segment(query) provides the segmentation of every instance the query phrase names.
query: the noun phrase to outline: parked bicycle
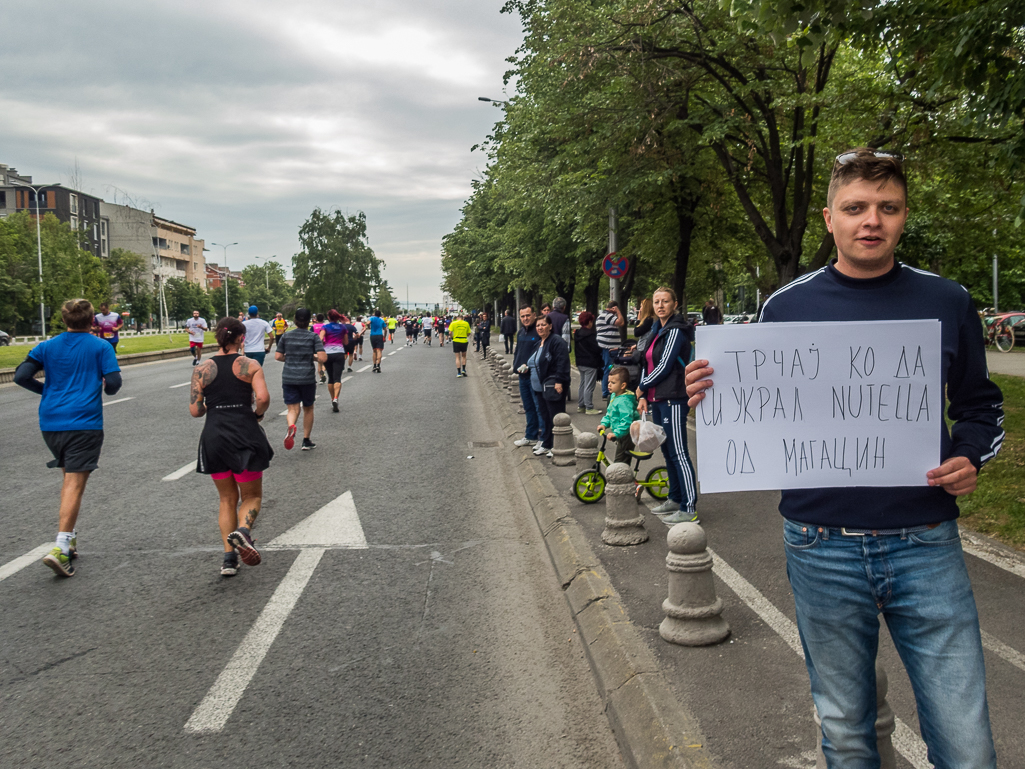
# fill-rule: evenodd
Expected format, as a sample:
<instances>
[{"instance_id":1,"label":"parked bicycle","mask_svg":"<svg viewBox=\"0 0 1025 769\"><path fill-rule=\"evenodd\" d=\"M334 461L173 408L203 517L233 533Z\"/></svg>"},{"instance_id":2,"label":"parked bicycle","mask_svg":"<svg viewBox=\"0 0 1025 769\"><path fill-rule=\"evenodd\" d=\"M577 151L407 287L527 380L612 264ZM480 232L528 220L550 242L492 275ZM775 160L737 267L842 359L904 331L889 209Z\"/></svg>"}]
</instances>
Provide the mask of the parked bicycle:
<instances>
[{"instance_id":1,"label":"parked bicycle","mask_svg":"<svg viewBox=\"0 0 1025 769\"><path fill-rule=\"evenodd\" d=\"M597 503L604 497L606 489L606 481L603 470L611 464L605 453L608 438L606 434L601 433L602 440L594 466L579 473L573 478L573 494L581 502L587 504ZM638 499L645 489L655 499L661 501L668 497L669 489L669 481L667 469L663 464L650 470L643 481L635 480L635 495ZM629 451L634 460L632 468L636 477L641 461L652 457L652 452Z\"/></svg>"},{"instance_id":2,"label":"parked bicycle","mask_svg":"<svg viewBox=\"0 0 1025 769\"><path fill-rule=\"evenodd\" d=\"M1010 352L1014 345L1014 335L1012 327L1005 319L997 316L983 316L985 335L985 342L987 347L994 346L1001 352Z\"/></svg>"}]
</instances>

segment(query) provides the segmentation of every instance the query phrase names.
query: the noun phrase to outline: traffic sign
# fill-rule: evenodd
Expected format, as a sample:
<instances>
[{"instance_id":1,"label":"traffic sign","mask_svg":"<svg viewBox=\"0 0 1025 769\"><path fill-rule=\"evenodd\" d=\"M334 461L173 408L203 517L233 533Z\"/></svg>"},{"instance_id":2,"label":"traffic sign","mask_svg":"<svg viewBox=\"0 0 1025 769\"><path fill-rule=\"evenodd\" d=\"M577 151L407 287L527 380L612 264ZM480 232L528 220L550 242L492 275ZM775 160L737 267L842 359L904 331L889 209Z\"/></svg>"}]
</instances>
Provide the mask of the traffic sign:
<instances>
[{"instance_id":1,"label":"traffic sign","mask_svg":"<svg viewBox=\"0 0 1025 769\"><path fill-rule=\"evenodd\" d=\"M604 257L602 265L603 272L611 279L620 279L625 276L629 268L629 260L625 257L617 257L616 252L612 252Z\"/></svg>"}]
</instances>

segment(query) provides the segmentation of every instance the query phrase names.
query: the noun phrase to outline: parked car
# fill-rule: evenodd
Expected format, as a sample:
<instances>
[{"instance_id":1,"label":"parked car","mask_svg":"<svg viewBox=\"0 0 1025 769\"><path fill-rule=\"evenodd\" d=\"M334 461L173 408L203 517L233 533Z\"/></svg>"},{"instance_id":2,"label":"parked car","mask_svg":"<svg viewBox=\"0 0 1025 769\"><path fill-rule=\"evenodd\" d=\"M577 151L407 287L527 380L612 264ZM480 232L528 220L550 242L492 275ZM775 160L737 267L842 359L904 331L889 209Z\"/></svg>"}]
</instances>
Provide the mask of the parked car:
<instances>
[{"instance_id":1,"label":"parked car","mask_svg":"<svg viewBox=\"0 0 1025 769\"><path fill-rule=\"evenodd\" d=\"M0 329L0 346L9 346L11 342L11 337L7 333Z\"/></svg>"},{"instance_id":2,"label":"parked car","mask_svg":"<svg viewBox=\"0 0 1025 769\"><path fill-rule=\"evenodd\" d=\"M996 316L1010 325L1014 335L1016 345L1020 345L1025 344L1025 312L1010 312L1008 313L1002 313Z\"/></svg>"}]
</instances>

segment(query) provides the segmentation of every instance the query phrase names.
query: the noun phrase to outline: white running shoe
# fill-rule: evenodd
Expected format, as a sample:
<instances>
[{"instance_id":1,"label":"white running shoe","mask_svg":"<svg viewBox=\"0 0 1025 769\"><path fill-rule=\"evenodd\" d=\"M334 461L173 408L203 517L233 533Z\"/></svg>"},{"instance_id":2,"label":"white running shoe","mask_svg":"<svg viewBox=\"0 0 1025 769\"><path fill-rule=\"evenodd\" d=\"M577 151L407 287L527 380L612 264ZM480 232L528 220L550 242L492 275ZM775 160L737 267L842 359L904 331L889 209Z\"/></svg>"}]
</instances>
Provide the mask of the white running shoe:
<instances>
[{"instance_id":1,"label":"white running shoe","mask_svg":"<svg viewBox=\"0 0 1025 769\"><path fill-rule=\"evenodd\" d=\"M544 448L544 447L539 445L534 448L533 453L536 457L537 456L545 455L549 450Z\"/></svg>"},{"instance_id":2,"label":"white running shoe","mask_svg":"<svg viewBox=\"0 0 1025 769\"><path fill-rule=\"evenodd\" d=\"M523 447L531 445L535 443L534 439L522 438L513 442L513 446L514 445L518 447Z\"/></svg>"}]
</instances>

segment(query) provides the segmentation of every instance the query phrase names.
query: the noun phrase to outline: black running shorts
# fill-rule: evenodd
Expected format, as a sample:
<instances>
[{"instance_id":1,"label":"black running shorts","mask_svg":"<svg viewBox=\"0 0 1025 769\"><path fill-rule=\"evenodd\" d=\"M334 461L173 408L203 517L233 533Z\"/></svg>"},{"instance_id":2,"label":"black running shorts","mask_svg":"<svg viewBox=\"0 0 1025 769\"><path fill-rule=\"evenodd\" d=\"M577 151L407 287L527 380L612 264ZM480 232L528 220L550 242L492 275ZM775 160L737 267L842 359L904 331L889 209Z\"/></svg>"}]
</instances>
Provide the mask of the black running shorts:
<instances>
[{"instance_id":1,"label":"black running shorts","mask_svg":"<svg viewBox=\"0 0 1025 769\"><path fill-rule=\"evenodd\" d=\"M324 364L328 378L329 383L339 383L345 368L346 357L346 353L331 353L327 355L327 360Z\"/></svg>"},{"instance_id":2,"label":"black running shorts","mask_svg":"<svg viewBox=\"0 0 1025 769\"><path fill-rule=\"evenodd\" d=\"M42 436L54 459L46 465L53 468L62 468L67 472L90 472L98 468L98 462L104 438L103 430L76 430L74 431L43 431Z\"/></svg>"},{"instance_id":3,"label":"black running shorts","mask_svg":"<svg viewBox=\"0 0 1025 769\"><path fill-rule=\"evenodd\" d=\"M375 349L383 349L384 345L384 335L371 335L370 339L372 348Z\"/></svg>"},{"instance_id":4,"label":"black running shorts","mask_svg":"<svg viewBox=\"0 0 1025 769\"><path fill-rule=\"evenodd\" d=\"M468 348L468 342L461 342L453 341L452 345L454 353L465 353Z\"/></svg>"}]
</instances>

